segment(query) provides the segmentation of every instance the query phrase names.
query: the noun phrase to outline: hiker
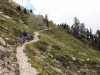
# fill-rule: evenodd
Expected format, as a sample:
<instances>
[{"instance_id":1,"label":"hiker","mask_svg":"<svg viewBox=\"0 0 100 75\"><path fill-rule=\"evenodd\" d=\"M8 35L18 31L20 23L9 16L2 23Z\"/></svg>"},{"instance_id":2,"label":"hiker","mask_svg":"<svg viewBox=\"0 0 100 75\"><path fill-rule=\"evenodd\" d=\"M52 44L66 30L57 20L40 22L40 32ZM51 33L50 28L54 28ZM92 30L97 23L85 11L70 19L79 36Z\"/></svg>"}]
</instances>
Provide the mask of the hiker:
<instances>
[{"instance_id":1,"label":"hiker","mask_svg":"<svg viewBox=\"0 0 100 75\"><path fill-rule=\"evenodd\" d=\"M15 47L18 46L22 46L26 41L26 40L28 37L26 32L25 32L23 33L22 34L20 38L19 36L16 40L15 38Z\"/></svg>"},{"instance_id":2,"label":"hiker","mask_svg":"<svg viewBox=\"0 0 100 75\"><path fill-rule=\"evenodd\" d=\"M26 41L26 40L28 37L26 32L25 31L22 35L21 40L22 38L22 43L23 45Z\"/></svg>"}]
</instances>

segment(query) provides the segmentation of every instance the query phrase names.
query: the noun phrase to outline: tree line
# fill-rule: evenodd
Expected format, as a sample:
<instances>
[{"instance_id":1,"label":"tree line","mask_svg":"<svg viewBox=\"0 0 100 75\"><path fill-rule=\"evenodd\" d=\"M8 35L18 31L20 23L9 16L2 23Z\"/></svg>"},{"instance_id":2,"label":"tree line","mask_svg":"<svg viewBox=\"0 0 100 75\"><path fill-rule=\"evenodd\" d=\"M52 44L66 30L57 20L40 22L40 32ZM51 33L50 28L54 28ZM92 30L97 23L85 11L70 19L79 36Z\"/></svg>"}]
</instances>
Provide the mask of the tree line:
<instances>
[{"instance_id":1,"label":"tree line","mask_svg":"<svg viewBox=\"0 0 100 75\"><path fill-rule=\"evenodd\" d=\"M67 32L68 33L82 40L85 39L93 43L90 44L94 46L94 48L99 49L100 49L100 30L97 30L95 34L92 33L92 29L91 28L89 29L85 27L85 23L80 23L79 19L76 17L74 18L74 22L72 26L69 25L65 23L60 24L59 26L65 29ZM26 8L22 9L21 6L17 6L16 9L19 11L23 11L26 15L28 12L33 13L32 9L29 10L29 12ZM47 13L44 18L44 21L48 29L50 26L48 17Z\"/></svg>"},{"instance_id":2,"label":"tree line","mask_svg":"<svg viewBox=\"0 0 100 75\"><path fill-rule=\"evenodd\" d=\"M74 22L72 26L67 25L69 24L63 23L59 25L59 26L63 28L70 34L82 40L83 39L85 39L93 43L90 44L94 46L94 48L99 49L100 49L100 30L97 30L95 34L92 33L92 29L90 28L91 29L86 28L84 23L80 23L79 19L75 17L74 20Z\"/></svg>"},{"instance_id":3,"label":"tree line","mask_svg":"<svg viewBox=\"0 0 100 75\"><path fill-rule=\"evenodd\" d=\"M22 10L21 6L17 6L16 9L19 11L23 11L26 15L28 12L29 11L25 8ZM32 13L33 13L32 9L30 9L29 12Z\"/></svg>"}]
</instances>

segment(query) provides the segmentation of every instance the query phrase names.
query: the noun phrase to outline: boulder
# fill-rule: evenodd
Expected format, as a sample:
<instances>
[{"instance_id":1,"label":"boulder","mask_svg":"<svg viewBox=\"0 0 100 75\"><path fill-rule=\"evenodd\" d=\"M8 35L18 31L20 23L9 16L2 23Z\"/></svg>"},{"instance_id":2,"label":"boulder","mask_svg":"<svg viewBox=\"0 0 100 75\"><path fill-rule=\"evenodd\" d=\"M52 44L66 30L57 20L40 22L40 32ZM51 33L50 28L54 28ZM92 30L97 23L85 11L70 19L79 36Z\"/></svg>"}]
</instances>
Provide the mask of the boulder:
<instances>
[{"instance_id":1,"label":"boulder","mask_svg":"<svg viewBox=\"0 0 100 75\"><path fill-rule=\"evenodd\" d=\"M0 51L5 51L5 47L1 46L0 47Z\"/></svg>"},{"instance_id":2,"label":"boulder","mask_svg":"<svg viewBox=\"0 0 100 75\"><path fill-rule=\"evenodd\" d=\"M1 37L0 38L0 44L4 46L6 46L6 44L5 40Z\"/></svg>"}]
</instances>

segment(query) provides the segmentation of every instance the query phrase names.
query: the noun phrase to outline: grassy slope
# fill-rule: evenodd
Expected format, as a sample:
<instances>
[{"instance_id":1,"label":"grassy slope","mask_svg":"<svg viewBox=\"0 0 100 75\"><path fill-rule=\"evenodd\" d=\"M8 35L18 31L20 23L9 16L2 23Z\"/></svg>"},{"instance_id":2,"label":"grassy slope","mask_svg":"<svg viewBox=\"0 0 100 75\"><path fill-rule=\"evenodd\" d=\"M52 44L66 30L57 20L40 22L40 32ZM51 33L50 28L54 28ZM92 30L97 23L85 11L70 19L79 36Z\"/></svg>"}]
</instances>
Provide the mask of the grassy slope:
<instances>
[{"instance_id":1,"label":"grassy slope","mask_svg":"<svg viewBox=\"0 0 100 75\"><path fill-rule=\"evenodd\" d=\"M30 45L28 45L27 44L26 49L25 51L30 59L30 61L34 67L36 67L40 73L40 75L71 75L75 74L84 75L88 74L89 75L99 75L100 73L100 52L88 47L87 44L83 43L74 37L66 33L63 29L59 28L55 28L51 29L52 30L42 32L40 36L40 40L37 42Z\"/></svg>"},{"instance_id":2,"label":"grassy slope","mask_svg":"<svg viewBox=\"0 0 100 75\"><path fill-rule=\"evenodd\" d=\"M29 57L30 58L31 58L30 62L31 62L34 67L35 67L39 70L40 74L45 75L47 74L52 75L60 75L64 74L68 75L76 73L77 74L83 75L87 73L89 74L87 75L99 75L100 71L99 72L100 67L97 66L100 65L100 52L94 50L90 48L85 44L79 41L79 40L68 34L66 34L66 32L61 29L57 28L53 28L53 29L49 31L45 31L42 33L40 37L40 41L37 42L33 44L27 46L26 48L26 52ZM10 38L9 39L7 42L10 44L15 44L15 39L20 35L19 33L26 31L30 34L33 34L33 31L39 30L45 28L45 24L43 21L43 20L42 16L37 16L35 15L30 17L29 14L25 14L21 11L16 10L15 5L14 7L7 3L7 0L0 0L0 12L4 12L4 14L9 16L13 18L12 19L8 19L8 18L2 15L0 15L0 18L4 19L4 21L0 22L0 37L6 38ZM21 19L23 22L22 24L20 21ZM25 25L26 23L28 25ZM19 13L19 17L18 15ZM24 22L25 24L23 24ZM88 60L89 58L89 62Z\"/></svg>"},{"instance_id":3,"label":"grassy slope","mask_svg":"<svg viewBox=\"0 0 100 75\"><path fill-rule=\"evenodd\" d=\"M11 69L15 69L15 71L14 71L16 75L19 75L18 67L16 66L18 66L16 62L17 61L16 56L16 54L15 47L16 49L15 44L17 40L18 42L18 37L20 37L21 33L25 31L29 33L29 35L32 34L34 34L32 29L28 27L26 27L26 25L19 22L17 21L21 20L18 18L22 17L17 15L18 14L22 14L18 12L17 11L13 6L12 7L9 3L8 4L6 0L1 0L3 1L0 0L0 37L2 37L5 41L6 43L10 45L10 49L9 47L7 48L5 48L3 55L5 55L1 57L1 55L2 51L0 49L0 61L2 61L6 62L4 63L5 67L4 66L5 70L6 68L7 63L5 66L5 64L7 61L6 59L5 61L5 58L8 52L9 53L10 53L9 50L12 50L11 55L10 54L8 59L10 64L11 63L13 63L13 66L12 64L8 65L10 66L6 69L10 69L12 66L13 68ZM12 11L13 14L9 13ZM1 43L0 46L2 46ZM3 59L4 60L1 59L2 57ZM5 39L8 38L7 40ZM0 67L2 67L1 65ZM9 18L10 17L12 18Z\"/></svg>"},{"instance_id":4,"label":"grassy slope","mask_svg":"<svg viewBox=\"0 0 100 75\"><path fill-rule=\"evenodd\" d=\"M15 42L14 40L16 39L17 41L17 38L21 36L21 35L24 31L28 33L28 35L33 35L34 33L34 31L43 29L44 27L45 29L45 25L43 21L43 17L39 16L41 15L36 15L38 16L29 13L29 11L26 15L23 11L23 9L20 11L19 12L16 8L16 5L8 3L7 0L3 0L3 1L0 0L0 13L2 12L4 14L0 14L0 33L0 37L3 37L5 40L5 38L9 38L9 40L7 42L10 44L14 44ZM12 18L12 19L7 18L6 16L8 16Z\"/></svg>"},{"instance_id":5,"label":"grassy slope","mask_svg":"<svg viewBox=\"0 0 100 75\"><path fill-rule=\"evenodd\" d=\"M17 21L19 21L21 16L20 17L21 13L19 12L17 12L16 8L11 5L11 4L6 1L8 0L2 0L4 1L0 1L0 12L2 12L0 15L0 37L3 37L5 40L5 38L9 38L9 40L5 42L9 42L8 43L13 45L15 43L15 39L17 39L17 37L20 37L21 33L25 31L27 31L29 34L33 32L32 31L31 28L27 27L23 24L19 22ZM5 17L8 16L12 18ZM12 10L12 14L11 12ZM19 17L18 15L19 13Z\"/></svg>"},{"instance_id":6,"label":"grassy slope","mask_svg":"<svg viewBox=\"0 0 100 75\"><path fill-rule=\"evenodd\" d=\"M11 48L15 48L11 51L14 53L11 53L15 56L11 58L14 58L10 60L13 60L15 62L17 61L16 57L15 53L16 55L15 47L16 49L15 44L16 42L21 41L17 38L20 37L21 35L24 31L28 33L29 36L34 34L34 31L38 30L43 29L44 25L43 24L43 20L42 16L40 19L39 16L35 17L34 18L33 14L26 13L28 14L23 13L23 10L19 11L16 9L16 5L8 3L7 0L0 0L0 37L2 37L5 41L6 43L10 45ZM10 50L6 48L4 49L7 49L3 51L5 51L4 54L5 56L6 51ZM17 75L20 73L18 72L15 74ZM1 55L1 50L0 49L0 53ZM30 18L31 15L31 20ZM40 24L41 26L38 25ZM33 21L34 19L34 23ZM6 39L7 37L7 41ZM0 45L1 47L1 43ZM11 57L10 55L9 57ZM14 68L16 68L15 66ZM1 62L1 59L0 60ZM4 59L3 60L4 62ZM1 56L0 57L1 58Z\"/></svg>"},{"instance_id":7,"label":"grassy slope","mask_svg":"<svg viewBox=\"0 0 100 75\"><path fill-rule=\"evenodd\" d=\"M8 18L7 18L4 16L0 14L0 16L3 20L4 18L4 22L0 24L0 32L1 38L2 36L5 40L5 38L9 38L9 40L12 40L17 39L17 37L20 37L21 33L25 31L28 31L26 32L31 33L33 31L31 30L30 29L25 27L26 26L20 23L18 23ZM12 42L14 41L11 41ZM10 42L10 41L9 41L9 42Z\"/></svg>"}]
</instances>

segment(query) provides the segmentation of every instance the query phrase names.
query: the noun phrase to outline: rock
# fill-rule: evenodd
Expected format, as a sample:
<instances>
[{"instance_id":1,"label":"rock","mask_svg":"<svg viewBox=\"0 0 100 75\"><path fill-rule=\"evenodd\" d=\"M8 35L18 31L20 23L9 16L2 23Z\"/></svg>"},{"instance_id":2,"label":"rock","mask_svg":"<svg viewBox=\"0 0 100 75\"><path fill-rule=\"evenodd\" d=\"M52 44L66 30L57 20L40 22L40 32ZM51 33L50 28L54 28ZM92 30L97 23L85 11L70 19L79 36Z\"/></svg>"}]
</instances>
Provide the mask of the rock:
<instances>
[{"instance_id":1,"label":"rock","mask_svg":"<svg viewBox=\"0 0 100 75\"><path fill-rule=\"evenodd\" d=\"M6 44L5 40L1 37L0 38L0 44L4 46L6 46Z\"/></svg>"},{"instance_id":2,"label":"rock","mask_svg":"<svg viewBox=\"0 0 100 75\"><path fill-rule=\"evenodd\" d=\"M0 70L0 75L2 73Z\"/></svg>"},{"instance_id":3,"label":"rock","mask_svg":"<svg viewBox=\"0 0 100 75\"><path fill-rule=\"evenodd\" d=\"M1 52L0 50L0 75L1 75L2 72L4 75L15 75L15 73L14 73L16 70L16 64L13 58L13 56L12 52L7 51L3 51Z\"/></svg>"},{"instance_id":4,"label":"rock","mask_svg":"<svg viewBox=\"0 0 100 75\"><path fill-rule=\"evenodd\" d=\"M66 68L69 69L69 67Z\"/></svg>"},{"instance_id":5,"label":"rock","mask_svg":"<svg viewBox=\"0 0 100 75\"><path fill-rule=\"evenodd\" d=\"M85 53L80 53L79 51L79 54L81 54L85 56L87 56L87 54Z\"/></svg>"},{"instance_id":6,"label":"rock","mask_svg":"<svg viewBox=\"0 0 100 75\"><path fill-rule=\"evenodd\" d=\"M0 51L5 51L5 47L1 46L0 47Z\"/></svg>"},{"instance_id":7,"label":"rock","mask_svg":"<svg viewBox=\"0 0 100 75\"><path fill-rule=\"evenodd\" d=\"M77 72L80 73L80 71Z\"/></svg>"},{"instance_id":8,"label":"rock","mask_svg":"<svg viewBox=\"0 0 100 75\"><path fill-rule=\"evenodd\" d=\"M79 59L82 61L84 61L84 59Z\"/></svg>"},{"instance_id":9,"label":"rock","mask_svg":"<svg viewBox=\"0 0 100 75\"><path fill-rule=\"evenodd\" d=\"M0 21L1 23L5 22L5 19L1 18L0 17Z\"/></svg>"},{"instance_id":10,"label":"rock","mask_svg":"<svg viewBox=\"0 0 100 75\"><path fill-rule=\"evenodd\" d=\"M55 70L59 73L61 73L63 72L59 69L57 69Z\"/></svg>"},{"instance_id":11,"label":"rock","mask_svg":"<svg viewBox=\"0 0 100 75\"><path fill-rule=\"evenodd\" d=\"M100 65L96 64L98 65L96 66L100 68Z\"/></svg>"},{"instance_id":12,"label":"rock","mask_svg":"<svg viewBox=\"0 0 100 75\"><path fill-rule=\"evenodd\" d=\"M74 57L72 57L72 60L76 60L76 58Z\"/></svg>"},{"instance_id":13,"label":"rock","mask_svg":"<svg viewBox=\"0 0 100 75\"><path fill-rule=\"evenodd\" d=\"M91 59L88 58L85 60L89 61Z\"/></svg>"},{"instance_id":14,"label":"rock","mask_svg":"<svg viewBox=\"0 0 100 75\"><path fill-rule=\"evenodd\" d=\"M6 38L6 40L9 40L9 38Z\"/></svg>"},{"instance_id":15,"label":"rock","mask_svg":"<svg viewBox=\"0 0 100 75\"><path fill-rule=\"evenodd\" d=\"M0 12L1 15L3 12Z\"/></svg>"},{"instance_id":16,"label":"rock","mask_svg":"<svg viewBox=\"0 0 100 75\"><path fill-rule=\"evenodd\" d=\"M55 56L51 55L49 56L52 58Z\"/></svg>"},{"instance_id":17,"label":"rock","mask_svg":"<svg viewBox=\"0 0 100 75\"><path fill-rule=\"evenodd\" d=\"M61 69L55 68L54 69L57 73L61 73L62 75L62 73Z\"/></svg>"}]
</instances>

